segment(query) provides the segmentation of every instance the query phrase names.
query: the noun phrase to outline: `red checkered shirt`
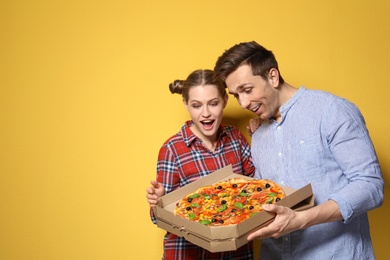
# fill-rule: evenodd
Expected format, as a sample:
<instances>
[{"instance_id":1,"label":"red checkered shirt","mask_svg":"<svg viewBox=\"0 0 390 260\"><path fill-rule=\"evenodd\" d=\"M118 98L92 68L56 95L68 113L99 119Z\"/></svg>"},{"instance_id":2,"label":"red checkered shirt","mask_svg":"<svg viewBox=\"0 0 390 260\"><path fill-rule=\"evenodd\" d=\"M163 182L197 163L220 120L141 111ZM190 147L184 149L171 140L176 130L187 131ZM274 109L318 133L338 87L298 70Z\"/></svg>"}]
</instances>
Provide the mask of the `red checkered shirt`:
<instances>
[{"instance_id":1,"label":"red checkered shirt","mask_svg":"<svg viewBox=\"0 0 390 260\"><path fill-rule=\"evenodd\" d=\"M165 142L159 151L157 167L157 181L162 183L167 193L186 185L227 165L231 164L234 173L247 175L253 177L255 169L252 163L249 144L240 131L236 128L231 126L221 125L219 129L219 136L215 151L211 151L203 146L202 142L190 129L193 121L187 121L180 131ZM214 260L232 259L236 260L243 259L253 259L253 254L252 243L247 244L234 251L212 253L187 241L183 238L177 236L168 232L164 238L164 254L163 259L168 260L172 259L179 260L201 259ZM151 217L153 222L156 223L152 210Z\"/></svg>"}]
</instances>

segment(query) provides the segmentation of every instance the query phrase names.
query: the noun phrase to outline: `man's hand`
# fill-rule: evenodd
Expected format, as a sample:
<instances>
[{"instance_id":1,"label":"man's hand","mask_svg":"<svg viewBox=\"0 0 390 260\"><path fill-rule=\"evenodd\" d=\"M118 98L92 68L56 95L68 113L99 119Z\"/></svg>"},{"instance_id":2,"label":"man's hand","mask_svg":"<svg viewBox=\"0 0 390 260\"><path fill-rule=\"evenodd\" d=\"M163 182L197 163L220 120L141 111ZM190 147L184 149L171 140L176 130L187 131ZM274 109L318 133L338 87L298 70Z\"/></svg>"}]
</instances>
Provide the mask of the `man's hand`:
<instances>
[{"instance_id":1,"label":"man's hand","mask_svg":"<svg viewBox=\"0 0 390 260\"><path fill-rule=\"evenodd\" d=\"M270 213L275 213L276 216L273 222L267 226L256 231L250 234L247 238L249 240L270 238L268 237L278 238L284 235L292 232L301 228L301 224L299 216L300 213L293 210L287 207L274 205L275 204L266 204L262 205L263 209Z\"/></svg>"},{"instance_id":2,"label":"man's hand","mask_svg":"<svg viewBox=\"0 0 390 260\"><path fill-rule=\"evenodd\" d=\"M272 214L276 215L274 221L266 227L260 229L250 234L247 238L248 240L270 238L268 237L278 238L286 234L315 225L328 222L339 221L343 219L339 208L336 202L332 200L329 200L325 202L307 210L299 211L295 211L287 207L270 204L262 205L263 209Z\"/></svg>"},{"instance_id":3,"label":"man's hand","mask_svg":"<svg viewBox=\"0 0 390 260\"><path fill-rule=\"evenodd\" d=\"M250 119L249 122L248 126L246 128L249 135L249 136L253 136L252 135L260 126L264 120L263 120L259 118L253 118L255 119Z\"/></svg>"},{"instance_id":4,"label":"man's hand","mask_svg":"<svg viewBox=\"0 0 390 260\"><path fill-rule=\"evenodd\" d=\"M162 196L165 195L165 190L162 184L154 180L151 180L150 182L152 186L148 187L146 190L146 197L150 207L155 207Z\"/></svg>"}]
</instances>

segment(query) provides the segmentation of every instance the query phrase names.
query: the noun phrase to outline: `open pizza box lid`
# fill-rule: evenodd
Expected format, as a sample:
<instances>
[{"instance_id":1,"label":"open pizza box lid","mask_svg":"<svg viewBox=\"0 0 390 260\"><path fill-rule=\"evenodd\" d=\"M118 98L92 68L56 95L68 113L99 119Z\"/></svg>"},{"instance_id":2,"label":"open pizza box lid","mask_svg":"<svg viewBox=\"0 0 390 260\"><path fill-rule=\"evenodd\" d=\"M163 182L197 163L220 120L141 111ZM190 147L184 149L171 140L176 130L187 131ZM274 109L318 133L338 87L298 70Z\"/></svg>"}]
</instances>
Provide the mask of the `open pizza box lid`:
<instances>
[{"instance_id":1,"label":"open pizza box lid","mask_svg":"<svg viewBox=\"0 0 390 260\"><path fill-rule=\"evenodd\" d=\"M218 226L209 226L174 215L174 210L178 201L190 193L195 191L199 188L232 178L238 178L253 179L246 176L233 173L231 165L229 165L195 181L162 197L158 204L154 209L155 217L156 215L157 226L178 236L183 237L187 240L212 252L218 252L235 250L248 242L246 238L251 233L258 229L267 225L273 221L274 215L267 212L263 211L236 225ZM286 206L296 210L303 210L314 206L314 198L311 183L297 190L291 187L281 186L287 196L275 204L279 205Z\"/></svg>"}]
</instances>

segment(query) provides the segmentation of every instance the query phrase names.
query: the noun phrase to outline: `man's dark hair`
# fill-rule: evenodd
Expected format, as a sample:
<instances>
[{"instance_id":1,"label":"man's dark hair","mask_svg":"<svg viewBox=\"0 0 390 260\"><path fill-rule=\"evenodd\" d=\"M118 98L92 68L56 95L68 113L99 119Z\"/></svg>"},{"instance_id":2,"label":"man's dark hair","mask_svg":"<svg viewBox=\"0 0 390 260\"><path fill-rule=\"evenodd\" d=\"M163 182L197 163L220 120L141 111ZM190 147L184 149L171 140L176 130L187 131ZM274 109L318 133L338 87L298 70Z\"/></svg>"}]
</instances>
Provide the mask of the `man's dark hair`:
<instances>
[{"instance_id":1,"label":"man's dark hair","mask_svg":"<svg viewBox=\"0 0 390 260\"><path fill-rule=\"evenodd\" d=\"M224 52L222 56L219 57L214 68L215 76L225 81L228 75L235 71L239 66L246 64L250 66L252 70L253 75L258 75L267 81L269 71L273 68L277 69L279 73L279 84L283 84L284 81L280 73L276 59L273 53L265 48L254 41L250 42L245 42L237 44L232 47Z\"/></svg>"}]
</instances>

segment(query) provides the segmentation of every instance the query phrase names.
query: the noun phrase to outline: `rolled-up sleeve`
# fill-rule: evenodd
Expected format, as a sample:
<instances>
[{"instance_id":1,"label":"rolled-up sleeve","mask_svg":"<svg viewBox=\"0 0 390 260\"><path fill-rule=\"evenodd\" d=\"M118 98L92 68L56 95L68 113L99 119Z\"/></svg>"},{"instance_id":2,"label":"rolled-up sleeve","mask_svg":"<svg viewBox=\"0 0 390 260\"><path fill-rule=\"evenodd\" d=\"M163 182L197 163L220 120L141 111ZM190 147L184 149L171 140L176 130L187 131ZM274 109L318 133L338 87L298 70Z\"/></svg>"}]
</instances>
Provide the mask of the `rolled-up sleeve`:
<instances>
[{"instance_id":1,"label":"rolled-up sleeve","mask_svg":"<svg viewBox=\"0 0 390 260\"><path fill-rule=\"evenodd\" d=\"M352 218L382 205L384 196L384 183L378 159L363 117L358 108L350 102L342 98L338 98L333 101L328 110L325 119L325 129L327 133L327 139L331 153L348 180L348 184L338 191L332 194L329 199L334 200L338 205L345 222L347 223Z\"/></svg>"}]
</instances>

